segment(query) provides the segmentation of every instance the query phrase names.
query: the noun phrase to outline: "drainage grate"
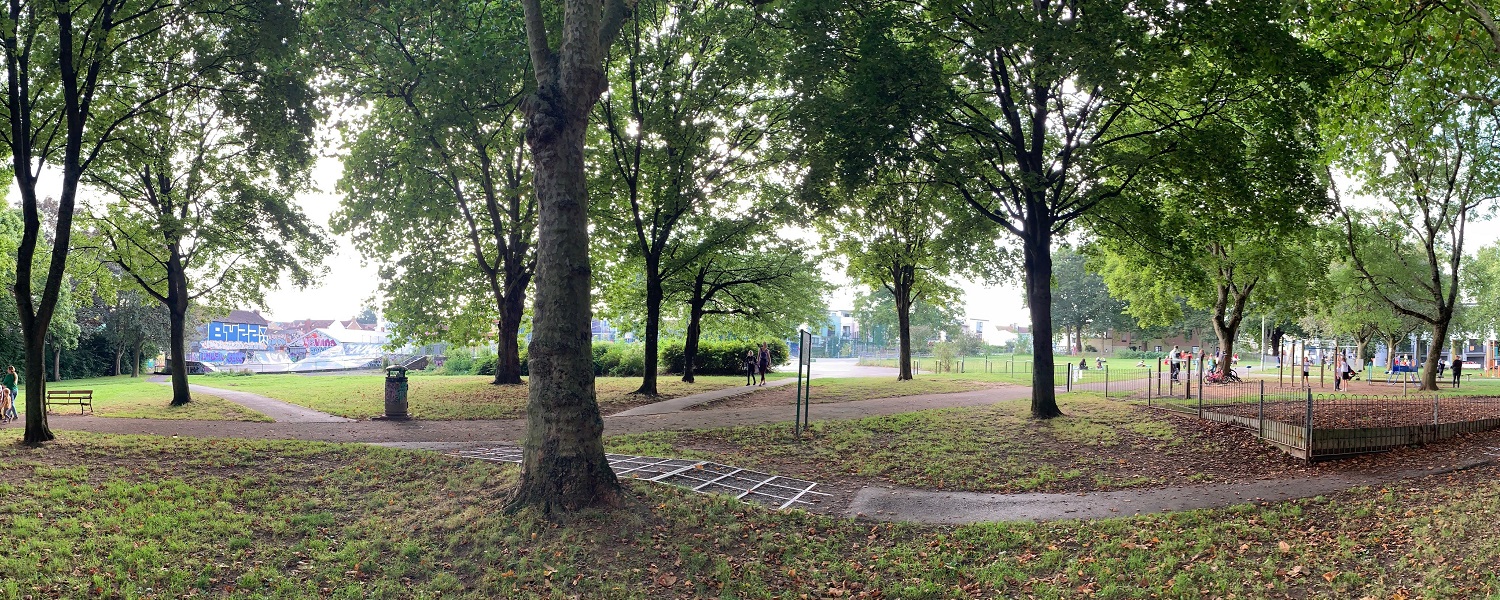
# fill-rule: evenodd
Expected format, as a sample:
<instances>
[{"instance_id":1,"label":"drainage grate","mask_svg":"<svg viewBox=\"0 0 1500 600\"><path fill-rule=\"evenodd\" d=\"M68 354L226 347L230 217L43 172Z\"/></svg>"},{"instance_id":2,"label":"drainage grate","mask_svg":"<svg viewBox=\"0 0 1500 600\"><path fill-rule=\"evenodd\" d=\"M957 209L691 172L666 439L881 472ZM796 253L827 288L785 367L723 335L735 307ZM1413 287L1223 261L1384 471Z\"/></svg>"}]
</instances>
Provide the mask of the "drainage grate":
<instances>
[{"instance_id":1,"label":"drainage grate","mask_svg":"<svg viewBox=\"0 0 1500 600\"><path fill-rule=\"evenodd\" d=\"M810 505L809 496L828 496L828 494L814 491L815 482L774 475L727 465L704 461L614 454L606 454L609 464L618 477L644 480L678 486L700 493L713 493L731 495L741 500L782 509L798 505ZM453 454L461 457L519 464L523 461L521 447L510 446L457 451Z\"/></svg>"}]
</instances>

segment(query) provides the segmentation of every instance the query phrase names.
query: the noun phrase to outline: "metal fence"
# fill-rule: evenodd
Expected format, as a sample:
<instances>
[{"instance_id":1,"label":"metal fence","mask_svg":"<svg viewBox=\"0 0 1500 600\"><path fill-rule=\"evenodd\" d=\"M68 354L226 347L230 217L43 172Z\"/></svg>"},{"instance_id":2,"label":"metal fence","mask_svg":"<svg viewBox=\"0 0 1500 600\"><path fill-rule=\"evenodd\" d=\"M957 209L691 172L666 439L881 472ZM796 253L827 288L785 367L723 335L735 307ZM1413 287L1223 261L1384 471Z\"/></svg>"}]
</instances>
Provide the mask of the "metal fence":
<instances>
[{"instance_id":1,"label":"metal fence","mask_svg":"<svg viewBox=\"0 0 1500 600\"><path fill-rule=\"evenodd\" d=\"M1151 397L1148 406L1192 414L1204 419L1231 424L1253 431L1258 437L1296 456L1310 461L1389 450L1404 446L1429 443L1463 434L1500 428L1500 397L1457 396L1429 394L1318 394L1310 387L1279 386L1262 381L1210 386L1192 398L1184 396Z\"/></svg>"}]
</instances>

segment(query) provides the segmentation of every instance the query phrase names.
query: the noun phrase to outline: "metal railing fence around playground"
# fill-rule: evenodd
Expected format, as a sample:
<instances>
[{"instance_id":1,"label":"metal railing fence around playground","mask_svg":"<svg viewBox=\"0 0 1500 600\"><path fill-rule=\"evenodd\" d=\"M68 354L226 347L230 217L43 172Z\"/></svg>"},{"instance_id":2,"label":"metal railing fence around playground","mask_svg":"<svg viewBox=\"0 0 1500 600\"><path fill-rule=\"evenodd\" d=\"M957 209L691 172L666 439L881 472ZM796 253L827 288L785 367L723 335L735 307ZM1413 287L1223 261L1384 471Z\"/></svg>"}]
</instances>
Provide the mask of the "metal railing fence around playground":
<instances>
[{"instance_id":1,"label":"metal railing fence around playground","mask_svg":"<svg viewBox=\"0 0 1500 600\"><path fill-rule=\"evenodd\" d=\"M1431 393L1389 394L1319 394L1311 387L1269 384L1266 380L1209 386L1192 396L1155 396L1147 401L1150 407L1171 410L1241 427L1297 457L1312 460L1384 451L1404 446L1434 442L1463 434L1500 428L1500 397L1439 395Z\"/></svg>"},{"instance_id":2,"label":"metal railing fence around playground","mask_svg":"<svg viewBox=\"0 0 1500 600\"><path fill-rule=\"evenodd\" d=\"M914 373L986 373L1024 375L1031 373L1033 361L1008 359L1003 360L971 357L959 357L945 360L930 356L918 356L912 358L911 365Z\"/></svg>"}]
</instances>

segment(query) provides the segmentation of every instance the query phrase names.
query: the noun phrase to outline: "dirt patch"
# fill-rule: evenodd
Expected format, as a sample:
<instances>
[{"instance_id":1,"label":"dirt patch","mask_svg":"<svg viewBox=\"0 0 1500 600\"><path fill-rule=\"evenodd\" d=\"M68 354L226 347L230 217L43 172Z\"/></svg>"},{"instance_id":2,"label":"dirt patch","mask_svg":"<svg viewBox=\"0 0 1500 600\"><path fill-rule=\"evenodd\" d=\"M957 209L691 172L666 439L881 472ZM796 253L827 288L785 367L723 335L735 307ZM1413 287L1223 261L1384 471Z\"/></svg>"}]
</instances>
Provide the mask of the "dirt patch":
<instances>
[{"instance_id":1,"label":"dirt patch","mask_svg":"<svg viewBox=\"0 0 1500 600\"><path fill-rule=\"evenodd\" d=\"M1500 418L1500 398L1464 397L1410 397L1347 398L1315 398L1312 407L1314 428L1337 429L1399 427L1439 423L1456 423ZM1264 406L1265 419L1305 426L1308 411L1307 402L1267 402ZM1257 417L1262 409L1258 403L1212 406L1213 411L1251 418Z\"/></svg>"}]
</instances>

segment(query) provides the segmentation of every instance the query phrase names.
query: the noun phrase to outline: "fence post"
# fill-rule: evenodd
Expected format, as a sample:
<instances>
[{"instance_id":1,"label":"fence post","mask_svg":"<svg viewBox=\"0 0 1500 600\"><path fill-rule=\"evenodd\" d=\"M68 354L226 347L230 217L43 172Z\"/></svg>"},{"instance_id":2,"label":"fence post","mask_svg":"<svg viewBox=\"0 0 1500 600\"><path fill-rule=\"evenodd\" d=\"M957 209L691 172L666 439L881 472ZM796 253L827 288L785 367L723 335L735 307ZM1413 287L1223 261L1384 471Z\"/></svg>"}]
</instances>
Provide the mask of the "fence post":
<instances>
[{"instance_id":1,"label":"fence post","mask_svg":"<svg viewBox=\"0 0 1500 600\"><path fill-rule=\"evenodd\" d=\"M1070 392L1071 390L1073 366L1070 360L1067 364L1067 368L1065 376L1066 380L1065 387L1065 392Z\"/></svg>"},{"instance_id":2,"label":"fence post","mask_svg":"<svg viewBox=\"0 0 1500 600\"><path fill-rule=\"evenodd\" d=\"M1264 391L1265 383L1263 379L1259 383L1259 397L1258 420L1258 425L1259 437L1264 439L1264 410L1265 396Z\"/></svg>"},{"instance_id":3,"label":"fence post","mask_svg":"<svg viewBox=\"0 0 1500 600\"><path fill-rule=\"evenodd\" d=\"M1439 425L1439 413L1438 396L1434 394L1433 399L1433 403L1434 423L1435 427Z\"/></svg>"},{"instance_id":4,"label":"fence post","mask_svg":"<svg viewBox=\"0 0 1500 600\"><path fill-rule=\"evenodd\" d=\"M1198 397L1198 416L1201 420L1203 412L1203 389L1200 381L1200 385Z\"/></svg>"},{"instance_id":5,"label":"fence post","mask_svg":"<svg viewBox=\"0 0 1500 600\"><path fill-rule=\"evenodd\" d=\"M1148 408L1151 407L1151 398L1152 400L1151 388L1152 376L1151 378L1152 369L1148 367L1147 379L1147 383L1146 388L1147 394Z\"/></svg>"},{"instance_id":6,"label":"fence post","mask_svg":"<svg viewBox=\"0 0 1500 600\"><path fill-rule=\"evenodd\" d=\"M1192 390L1191 386L1192 380L1192 361L1189 360L1184 361L1186 368L1186 376L1184 380L1185 386L1185 399L1192 400ZM1201 389L1200 391L1200 397L1201 395Z\"/></svg>"},{"instance_id":7,"label":"fence post","mask_svg":"<svg viewBox=\"0 0 1500 600\"><path fill-rule=\"evenodd\" d=\"M1313 395L1310 386L1307 390L1307 396L1305 430L1305 444L1306 461L1310 463L1313 458L1313 434L1314 430L1313 423L1314 412Z\"/></svg>"},{"instance_id":8,"label":"fence post","mask_svg":"<svg viewBox=\"0 0 1500 600\"><path fill-rule=\"evenodd\" d=\"M1108 385L1109 381L1109 372L1108 367L1109 366L1105 365L1104 370L1104 395L1107 400L1109 391Z\"/></svg>"}]
</instances>

